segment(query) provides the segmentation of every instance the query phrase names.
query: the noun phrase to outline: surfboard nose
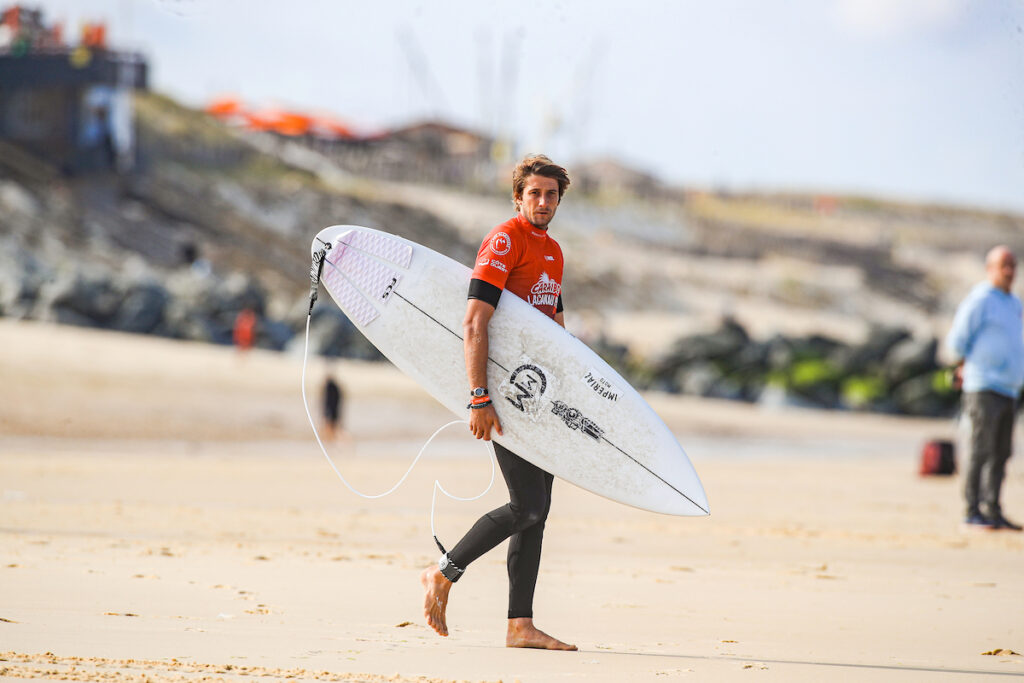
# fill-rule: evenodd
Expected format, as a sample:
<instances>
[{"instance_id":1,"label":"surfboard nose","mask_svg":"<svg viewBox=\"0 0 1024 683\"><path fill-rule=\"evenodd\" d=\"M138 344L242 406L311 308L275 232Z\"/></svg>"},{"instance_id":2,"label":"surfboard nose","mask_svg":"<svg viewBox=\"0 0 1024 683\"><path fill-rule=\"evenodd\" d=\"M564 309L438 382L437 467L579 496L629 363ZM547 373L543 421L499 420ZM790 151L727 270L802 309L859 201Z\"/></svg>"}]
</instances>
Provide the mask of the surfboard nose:
<instances>
[{"instance_id":1,"label":"surfboard nose","mask_svg":"<svg viewBox=\"0 0 1024 683\"><path fill-rule=\"evenodd\" d=\"M704 489L694 471L692 478L684 484L680 483L659 487L658 492L648 491L644 507L656 512L678 516L710 516L710 509Z\"/></svg>"},{"instance_id":2,"label":"surfboard nose","mask_svg":"<svg viewBox=\"0 0 1024 683\"><path fill-rule=\"evenodd\" d=\"M670 514L681 516L710 516L710 509L706 497L707 496L692 494L690 495L682 495L675 498ZM703 495L703 489L699 492Z\"/></svg>"}]
</instances>

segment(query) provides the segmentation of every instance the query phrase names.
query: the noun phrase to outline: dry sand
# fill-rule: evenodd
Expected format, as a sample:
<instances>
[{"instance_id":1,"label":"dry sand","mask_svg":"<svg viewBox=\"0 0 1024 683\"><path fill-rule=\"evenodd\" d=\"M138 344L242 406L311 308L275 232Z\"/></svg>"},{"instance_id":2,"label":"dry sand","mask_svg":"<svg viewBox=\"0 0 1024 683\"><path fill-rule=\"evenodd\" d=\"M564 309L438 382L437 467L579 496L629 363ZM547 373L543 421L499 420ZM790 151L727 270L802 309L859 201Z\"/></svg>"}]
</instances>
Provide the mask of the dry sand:
<instances>
[{"instance_id":1,"label":"dry sand","mask_svg":"<svg viewBox=\"0 0 1024 683\"><path fill-rule=\"evenodd\" d=\"M0 320L0 680L34 677L71 680L158 681L226 680L437 681L969 681L1024 677L1024 656L990 651L1024 651L1024 534L961 531L958 479L918 479L916 455L925 438L953 434L951 422L793 411L655 395L649 399L687 447L706 486L713 513L709 518L671 518L627 508L557 482L536 603L537 625L581 646L577 654L504 649L505 586L503 551L481 558L452 593L449 639L438 638L423 624L418 572L437 555L430 538L430 494L435 476L457 494L474 494L486 485L490 471L478 445L456 428L444 433L399 493L376 502L356 498L337 481L312 439L298 392L301 359L258 351L242 357L230 349ZM349 441L330 445L340 468L365 490L381 491L397 480L426 437L450 415L387 365L336 364L346 389ZM476 503L438 502L437 531L450 544L484 510L505 502L502 483ZM1003 492L1008 514L1024 517L1024 473L1016 457ZM318 384L324 367L318 360L309 371Z\"/></svg>"}]
</instances>

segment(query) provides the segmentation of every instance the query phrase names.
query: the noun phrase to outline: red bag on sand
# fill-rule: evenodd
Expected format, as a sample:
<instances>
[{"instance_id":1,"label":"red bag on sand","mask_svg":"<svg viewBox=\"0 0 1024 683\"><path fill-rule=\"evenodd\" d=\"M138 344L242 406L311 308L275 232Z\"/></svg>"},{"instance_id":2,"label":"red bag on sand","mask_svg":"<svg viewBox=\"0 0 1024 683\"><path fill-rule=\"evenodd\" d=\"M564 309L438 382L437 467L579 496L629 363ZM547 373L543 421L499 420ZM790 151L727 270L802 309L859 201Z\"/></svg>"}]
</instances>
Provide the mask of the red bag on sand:
<instances>
[{"instance_id":1,"label":"red bag on sand","mask_svg":"<svg viewBox=\"0 0 1024 683\"><path fill-rule=\"evenodd\" d=\"M919 475L923 476L934 475L953 475L956 471L954 445L951 441L941 440L932 440L925 443L921 451Z\"/></svg>"}]
</instances>

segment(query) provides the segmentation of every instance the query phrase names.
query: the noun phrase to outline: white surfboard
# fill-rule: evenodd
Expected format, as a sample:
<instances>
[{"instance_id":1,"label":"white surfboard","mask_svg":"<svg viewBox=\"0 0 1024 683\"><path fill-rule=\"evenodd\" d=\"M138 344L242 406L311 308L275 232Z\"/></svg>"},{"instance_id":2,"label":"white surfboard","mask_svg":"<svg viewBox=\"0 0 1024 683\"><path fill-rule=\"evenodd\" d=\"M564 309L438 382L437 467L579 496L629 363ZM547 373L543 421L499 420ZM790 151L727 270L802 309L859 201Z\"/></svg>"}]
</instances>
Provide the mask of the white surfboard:
<instances>
[{"instance_id":1,"label":"white surfboard","mask_svg":"<svg viewBox=\"0 0 1024 683\"><path fill-rule=\"evenodd\" d=\"M489 325L488 383L504 432L496 441L544 470L592 492L632 506L666 514L694 516L710 514L705 492L692 464L669 429L630 384L584 344L517 296L504 292ZM458 417L467 418L469 394L465 369L462 324L471 269L439 253L399 236L358 226L340 225L322 229L312 243L312 254L326 248L321 283L360 331L391 361Z\"/></svg>"}]
</instances>

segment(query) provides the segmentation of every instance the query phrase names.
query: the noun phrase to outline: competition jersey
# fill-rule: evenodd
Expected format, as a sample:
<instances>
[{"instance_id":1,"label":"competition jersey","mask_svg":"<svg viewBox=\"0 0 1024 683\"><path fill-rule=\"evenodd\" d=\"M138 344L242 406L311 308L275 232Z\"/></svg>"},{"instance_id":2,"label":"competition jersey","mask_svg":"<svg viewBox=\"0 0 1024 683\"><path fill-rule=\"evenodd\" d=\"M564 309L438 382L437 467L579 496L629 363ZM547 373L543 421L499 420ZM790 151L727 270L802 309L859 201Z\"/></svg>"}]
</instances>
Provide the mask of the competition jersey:
<instances>
[{"instance_id":1,"label":"competition jersey","mask_svg":"<svg viewBox=\"0 0 1024 683\"><path fill-rule=\"evenodd\" d=\"M561 250L556 241L549 237L546 230L539 230L519 214L514 218L492 229L480 247L471 278L481 280L503 290L507 290L518 296L551 318L555 317L561 286L563 271L563 258Z\"/></svg>"}]
</instances>

